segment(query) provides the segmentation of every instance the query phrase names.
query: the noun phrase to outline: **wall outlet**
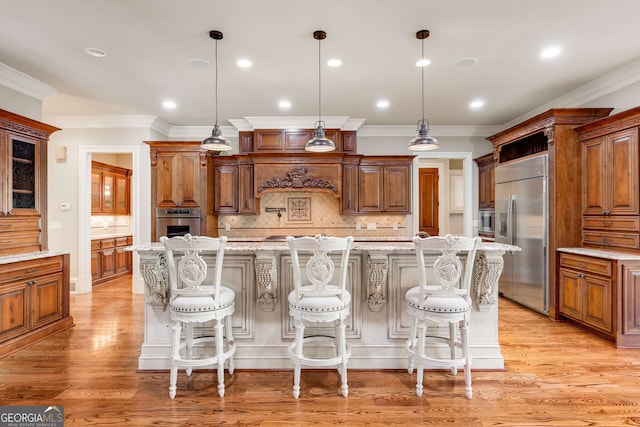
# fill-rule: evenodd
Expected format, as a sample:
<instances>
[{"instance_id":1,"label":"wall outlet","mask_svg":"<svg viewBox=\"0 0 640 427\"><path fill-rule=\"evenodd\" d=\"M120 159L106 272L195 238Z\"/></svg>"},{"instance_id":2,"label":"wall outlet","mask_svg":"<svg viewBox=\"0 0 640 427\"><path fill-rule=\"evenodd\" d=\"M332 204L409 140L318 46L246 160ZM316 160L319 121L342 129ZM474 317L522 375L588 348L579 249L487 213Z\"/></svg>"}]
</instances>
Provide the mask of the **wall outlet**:
<instances>
[{"instance_id":1,"label":"wall outlet","mask_svg":"<svg viewBox=\"0 0 640 427\"><path fill-rule=\"evenodd\" d=\"M377 226L376 223L367 223L367 230L376 230Z\"/></svg>"},{"instance_id":2,"label":"wall outlet","mask_svg":"<svg viewBox=\"0 0 640 427\"><path fill-rule=\"evenodd\" d=\"M356 223L355 226L356 231L360 231L361 229L361 225L360 223Z\"/></svg>"},{"instance_id":3,"label":"wall outlet","mask_svg":"<svg viewBox=\"0 0 640 427\"><path fill-rule=\"evenodd\" d=\"M393 225L393 230L396 231L398 230L398 225L399 224L395 223Z\"/></svg>"},{"instance_id":4,"label":"wall outlet","mask_svg":"<svg viewBox=\"0 0 640 427\"><path fill-rule=\"evenodd\" d=\"M229 223L226 223L225 225L225 229L226 231L230 231L231 227Z\"/></svg>"}]
</instances>

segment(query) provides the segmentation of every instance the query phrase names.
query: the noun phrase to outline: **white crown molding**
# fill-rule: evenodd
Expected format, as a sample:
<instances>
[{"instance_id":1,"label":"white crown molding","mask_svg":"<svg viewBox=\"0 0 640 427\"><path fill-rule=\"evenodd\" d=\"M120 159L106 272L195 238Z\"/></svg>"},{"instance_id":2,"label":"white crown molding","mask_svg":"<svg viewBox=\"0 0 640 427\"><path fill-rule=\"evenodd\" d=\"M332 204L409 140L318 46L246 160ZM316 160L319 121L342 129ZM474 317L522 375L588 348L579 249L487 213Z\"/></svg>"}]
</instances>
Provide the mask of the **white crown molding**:
<instances>
[{"instance_id":1,"label":"white crown molding","mask_svg":"<svg viewBox=\"0 0 640 427\"><path fill-rule=\"evenodd\" d=\"M68 128L147 128L156 130L166 135L171 128L171 125L154 116L148 115L53 115L46 115L44 118L47 122L63 129Z\"/></svg>"},{"instance_id":2,"label":"white crown molding","mask_svg":"<svg viewBox=\"0 0 640 427\"><path fill-rule=\"evenodd\" d=\"M240 131L252 131L256 129L285 129L289 128L304 129L316 128L317 117L305 116L248 116L240 119L230 119L229 121ZM330 129L353 130L358 130L362 125L366 119L356 119L345 116L329 116L321 118L325 123L325 128Z\"/></svg>"},{"instance_id":3,"label":"white crown molding","mask_svg":"<svg viewBox=\"0 0 640 427\"><path fill-rule=\"evenodd\" d=\"M571 108L578 107L635 83L640 82L640 58L639 58L617 69L581 86L574 90L539 107L503 125L500 130L504 130L516 125L529 118L553 108ZM609 106L600 106L603 107L611 107Z\"/></svg>"},{"instance_id":4,"label":"white crown molding","mask_svg":"<svg viewBox=\"0 0 640 427\"><path fill-rule=\"evenodd\" d=\"M498 132L501 126L432 126L430 129L430 135L436 138L443 137L480 137L485 138ZM415 125L409 126L395 126L373 125L371 126L363 126L358 132L358 137L398 137L411 138L417 136L417 132Z\"/></svg>"},{"instance_id":5,"label":"white crown molding","mask_svg":"<svg viewBox=\"0 0 640 427\"><path fill-rule=\"evenodd\" d=\"M42 101L45 98L56 91L56 89L32 77L2 63L0 63L0 85L4 86Z\"/></svg>"},{"instance_id":6,"label":"white crown molding","mask_svg":"<svg viewBox=\"0 0 640 427\"><path fill-rule=\"evenodd\" d=\"M166 135L170 138L175 139L202 140L210 136L213 128L213 126L173 126ZM238 138L238 129L233 126L220 126L220 129L223 136L227 138Z\"/></svg>"}]
</instances>

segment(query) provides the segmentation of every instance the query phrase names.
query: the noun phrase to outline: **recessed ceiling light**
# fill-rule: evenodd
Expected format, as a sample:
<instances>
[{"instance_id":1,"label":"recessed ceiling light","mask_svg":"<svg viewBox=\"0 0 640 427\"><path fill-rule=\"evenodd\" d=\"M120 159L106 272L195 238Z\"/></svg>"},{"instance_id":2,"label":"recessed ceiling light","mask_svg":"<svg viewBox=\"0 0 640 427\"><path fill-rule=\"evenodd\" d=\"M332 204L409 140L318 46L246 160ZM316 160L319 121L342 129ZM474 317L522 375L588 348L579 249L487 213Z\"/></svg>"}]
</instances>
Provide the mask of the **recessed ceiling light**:
<instances>
[{"instance_id":1,"label":"recessed ceiling light","mask_svg":"<svg viewBox=\"0 0 640 427\"><path fill-rule=\"evenodd\" d=\"M246 59L239 59L236 63L239 67L244 68L249 68L252 66L252 62L250 60Z\"/></svg>"},{"instance_id":2,"label":"recessed ceiling light","mask_svg":"<svg viewBox=\"0 0 640 427\"><path fill-rule=\"evenodd\" d=\"M281 100L280 102L279 100L278 106L283 109L287 109L291 107L291 102L287 100Z\"/></svg>"},{"instance_id":3,"label":"recessed ceiling light","mask_svg":"<svg viewBox=\"0 0 640 427\"><path fill-rule=\"evenodd\" d=\"M162 105L163 105L164 108L169 109L174 109L178 106L177 105L174 101L169 100L165 100Z\"/></svg>"},{"instance_id":4,"label":"recessed ceiling light","mask_svg":"<svg viewBox=\"0 0 640 427\"><path fill-rule=\"evenodd\" d=\"M210 67L210 63L207 60L198 58L188 59L188 63L192 66L196 68L201 68L205 69Z\"/></svg>"},{"instance_id":5,"label":"recessed ceiling light","mask_svg":"<svg viewBox=\"0 0 640 427\"><path fill-rule=\"evenodd\" d=\"M86 48L85 51L88 54L92 56L101 58L106 56L106 54L103 50L95 48Z\"/></svg>"},{"instance_id":6,"label":"recessed ceiling light","mask_svg":"<svg viewBox=\"0 0 640 427\"><path fill-rule=\"evenodd\" d=\"M431 64L431 60L425 58L420 60L419 59L416 63L416 66L421 67L425 67L430 65Z\"/></svg>"},{"instance_id":7,"label":"recessed ceiling light","mask_svg":"<svg viewBox=\"0 0 640 427\"><path fill-rule=\"evenodd\" d=\"M381 109L387 108L389 106L389 102L386 100L379 100L376 104L377 107Z\"/></svg>"},{"instance_id":8,"label":"recessed ceiling light","mask_svg":"<svg viewBox=\"0 0 640 427\"><path fill-rule=\"evenodd\" d=\"M473 109L477 109L482 108L485 104L486 103L482 100L478 99L476 100L472 100L474 101L470 102L469 107Z\"/></svg>"},{"instance_id":9,"label":"recessed ceiling light","mask_svg":"<svg viewBox=\"0 0 640 427\"><path fill-rule=\"evenodd\" d=\"M341 65L342 63L343 62L339 59L335 58L327 61L327 65L330 67L337 67Z\"/></svg>"},{"instance_id":10,"label":"recessed ceiling light","mask_svg":"<svg viewBox=\"0 0 640 427\"><path fill-rule=\"evenodd\" d=\"M551 46L542 50L541 55L540 53L541 58L546 59L552 58L558 56L561 52L561 48L558 46Z\"/></svg>"},{"instance_id":11,"label":"recessed ceiling light","mask_svg":"<svg viewBox=\"0 0 640 427\"><path fill-rule=\"evenodd\" d=\"M478 62L478 58L469 57L467 58L463 58L459 60L456 62L456 66L461 67L466 67L474 65Z\"/></svg>"}]
</instances>

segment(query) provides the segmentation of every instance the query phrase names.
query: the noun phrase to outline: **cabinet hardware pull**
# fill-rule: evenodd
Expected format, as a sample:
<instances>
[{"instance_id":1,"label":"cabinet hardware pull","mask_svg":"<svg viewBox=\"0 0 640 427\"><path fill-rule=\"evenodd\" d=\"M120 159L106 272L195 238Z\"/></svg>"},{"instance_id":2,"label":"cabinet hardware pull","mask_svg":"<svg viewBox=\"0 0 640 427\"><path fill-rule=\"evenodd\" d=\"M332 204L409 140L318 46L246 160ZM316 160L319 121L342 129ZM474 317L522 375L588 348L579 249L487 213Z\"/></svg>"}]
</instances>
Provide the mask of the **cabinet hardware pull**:
<instances>
[{"instance_id":1,"label":"cabinet hardware pull","mask_svg":"<svg viewBox=\"0 0 640 427\"><path fill-rule=\"evenodd\" d=\"M32 268L34 269L29 269L24 272L29 273L37 272L38 270L38 268Z\"/></svg>"},{"instance_id":2,"label":"cabinet hardware pull","mask_svg":"<svg viewBox=\"0 0 640 427\"><path fill-rule=\"evenodd\" d=\"M1 241L1 243L13 243L13 241L11 240L3 240L5 241Z\"/></svg>"}]
</instances>

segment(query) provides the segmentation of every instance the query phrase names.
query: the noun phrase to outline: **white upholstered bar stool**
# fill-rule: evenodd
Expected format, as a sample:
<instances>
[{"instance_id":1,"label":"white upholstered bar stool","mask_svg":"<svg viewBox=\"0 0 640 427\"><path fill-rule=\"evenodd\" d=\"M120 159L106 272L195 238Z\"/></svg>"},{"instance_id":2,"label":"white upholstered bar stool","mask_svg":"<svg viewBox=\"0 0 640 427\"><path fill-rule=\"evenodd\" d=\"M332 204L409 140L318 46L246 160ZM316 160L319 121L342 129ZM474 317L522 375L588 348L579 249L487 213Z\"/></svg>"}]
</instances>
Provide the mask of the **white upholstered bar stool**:
<instances>
[{"instance_id":1,"label":"white upholstered bar stool","mask_svg":"<svg viewBox=\"0 0 640 427\"><path fill-rule=\"evenodd\" d=\"M234 311L235 294L233 290L221 285L221 277L226 241L226 237L215 238L188 235L169 238L164 236L159 239L164 245L169 274L171 293L169 305L171 314L172 346L169 396L173 399L176 394L177 373L179 368L185 368L189 377L194 367L217 366L218 396L223 397L225 392L224 371L225 364L230 374L234 371L233 358L236 348L232 333L232 315ZM208 327L205 323L214 320L213 334L206 332ZM204 332L194 337L194 325L200 326ZM208 266L204 258L215 260ZM207 348L206 343L213 343L212 348ZM183 325L186 330L183 336Z\"/></svg>"},{"instance_id":2,"label":"white upholstered bar stool","mask_svg":"<svg viewBox=\"0 0 640 427\"><path fill-rule=\"evenodd\" d=\"M288 295L289 314L294 321L296 335L289 347L288 353L294 364L294 374L293 397L298 398L300 394L300 386L301 366L322 367L336 366L341 377L341 390L344 397L348 397L347 372L347 364L351 353L346 341L344 320L350 315L351 295L346 287L349 256L353 241L353 237L340 238L319 236L296 237L288 236L286 240L290 249L294 288ZM335 337L319 336L304 336L305 323L317 324L321 322L334 323ZM333 252L341 258L338 272L329 254ZM312 349L317 349L317 343L324 352L313 353Z\"/></svg>"},{"instance_id":3,"label":"white upholstered bar stool","mask_svg":"<svg viewBox=\"0 0 640 427\"><path fill-rule=\"evenodd\" d=\"M422 238L417 236L413 238L417 259L419 284L406 292L407 313L411 320L411 330L406 349L409 360L407 372L412 373L415 365L417 372L416 395L421 396L423 392L423 375L424 367L449 368L455 376L459 367L464 367L466 397L472 399L471 369L471 358L468 341L471 305L470 291L477 244L481 239L447 235ZM443 324L447 327L436 327ZM446 343L439 346L435 343Z\"/></svg>"}]
</instances>

